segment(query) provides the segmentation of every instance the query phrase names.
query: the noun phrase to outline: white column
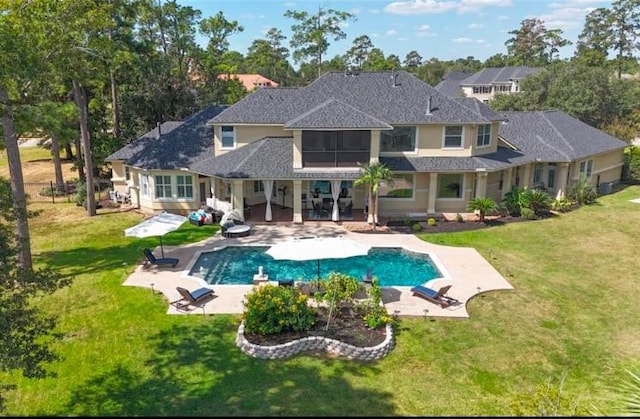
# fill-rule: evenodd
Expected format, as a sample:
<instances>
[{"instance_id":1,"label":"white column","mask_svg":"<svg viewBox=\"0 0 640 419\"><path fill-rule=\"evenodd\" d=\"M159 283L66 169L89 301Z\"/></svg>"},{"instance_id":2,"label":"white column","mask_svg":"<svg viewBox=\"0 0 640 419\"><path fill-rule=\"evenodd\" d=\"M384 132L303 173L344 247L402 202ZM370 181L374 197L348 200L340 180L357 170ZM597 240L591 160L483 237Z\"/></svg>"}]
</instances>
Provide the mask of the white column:
<instances>
[{"instance_id":1,"label":"white column","mask_svg":"<svg viewBox=\"0 0 640 419\"><path fill-rule=\"evenodd\" d=\"M435 214L435 207L437 194L438 176L436 172L430 172L429 175L428 202L427 200L427 214Z\"/></svg>"}]
</instances>

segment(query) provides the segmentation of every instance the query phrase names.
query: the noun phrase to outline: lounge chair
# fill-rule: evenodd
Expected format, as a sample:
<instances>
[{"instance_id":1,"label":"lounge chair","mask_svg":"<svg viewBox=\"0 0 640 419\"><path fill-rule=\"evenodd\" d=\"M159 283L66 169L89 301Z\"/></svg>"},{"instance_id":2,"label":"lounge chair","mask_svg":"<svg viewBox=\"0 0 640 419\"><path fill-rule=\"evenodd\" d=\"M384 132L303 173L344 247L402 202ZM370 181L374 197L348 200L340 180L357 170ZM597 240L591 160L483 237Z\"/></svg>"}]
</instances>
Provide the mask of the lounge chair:
<instances>
[{"instance_id":1,"label":"lounge chair","mask_svg":"<svg viewBox=\"0 0 640 419\"><path fill-rule=\"evenodd\" d=\"M193 291L192 292L182 287L176 287L177 291L178 291L182 298L177 300L170 303L180 310L187 310L189 306L193 306L198 307L204 303L210 300L214 297L214 290L206 287L200 288Z\"/></svg>"},{"instance_id":2,"label":"lounge chair","mask_svg":"<svg viewBox=\"0 0 640 419\"><path fill-rule=\"evenodd\" d=\"M153 254L150 249L146 248L142 250L147 260L142 267L145 269L151 266L168 265L175 267L179 262L179 258L156 258Z\"/></svg>"},{"instance_id":3,"label":"lounge chair","mask_svg":"<svg viewBox=\"0 0 640 419\"><path fill-rule=\"evenodd\" d=\"M460 304L460 302L456 299L445 295L451 287L451 285L449 285L442 287L437 291L427 287L420 285L413 287L411 289L415 296L421 297L434 304L439 305L443 308L447 308L447 307Z\"/></svg>"}]
</instances>

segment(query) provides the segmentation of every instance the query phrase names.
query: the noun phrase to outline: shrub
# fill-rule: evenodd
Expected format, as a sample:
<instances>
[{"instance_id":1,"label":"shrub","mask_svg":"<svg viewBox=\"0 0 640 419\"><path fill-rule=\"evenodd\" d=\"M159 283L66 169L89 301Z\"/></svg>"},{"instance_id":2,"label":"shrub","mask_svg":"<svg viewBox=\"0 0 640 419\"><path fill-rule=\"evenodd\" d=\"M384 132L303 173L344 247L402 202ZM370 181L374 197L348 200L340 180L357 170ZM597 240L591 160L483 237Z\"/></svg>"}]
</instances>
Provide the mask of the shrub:
<instances>
[{"instance_id":1,"label":"shrub","mask_svg":"<svg viewBox=\"0 0 640 419\"><path fill-rule=\"evenodd\" d=\"M551 203L551 209L555 211L562 212L566 212L570 210L573 204L573 202L569 199L565 197L561 197L560 199L554 199Z\"/></svg>"},{"instance_id":2,"label":"shrub","mask_svg":"<svg viewBox=\"0 0 640 419\"><path fill-rule=\"evenodd\" d=\"M368 292L370 299L365 301L359 305L358 309L362 311L365 324L371 329L375 329L383 325L393 322L394 319L387 313L385 308L381 303L381 287L379 286L377 278L374 277L371 284L371 287Z\"/></svg>"},{"instance_id":3,"label":"shrub","mask_svg":"<svg viewBox=\"0 0 640 419\"><path fill-rule=\"evenodd\" d=\"M510 190L510 191L506 193L502 201L502 203L507 210L510 215L516 217L521 215L520 211L523 206L526 206L524 198L525 194L525 189L520 190L517 186L513 185Z\"/></svg>"},{"instance_id":4,"label":"shrub","mask_svg":"<svg viewBox=\"0 0 640 419\"><path fill-rule=\"evenodd\" d=\"M477 197L468 202L467 209L470 211L479 211L479 216L480 222L485 222L485 216L490 214L496 211L498 207L497 203L493 199L486 197Z\"/></svg>"},{"instance_id":5,"label":"shrub","mask_svg":"<svg viewBox=\"0 0 640 419\"><path fill-rule=\"evenodd\" d=\"M245 322L246 331L263 335L276 334L285 331L302 331L309 330L315 321L314 313L307 303L308 298L300 292L299 287L282 287L271 285L265 285L254 288L253 292L247 294L244 311L242 317Z\"/></svg>"},{"instance_id":6,"label":"shrub","mask_svg":"<svg viewBox=\"0 0 640 419\"><path fill-rule=\"evenodd\" d=\"M433 226L437 225L437 222L435 218L431 217L432 218L428 218L427 223L429 226Z\"/></svg>"},{"instance_id":7,"label":"shrub","mask_svg":"<svg viewBox=\"0 0 640 419\"><path fill-rule=\"evenodd\" d=\"M596 201L597 193L595 189L584 175L580 175L580 176L573 187L570 194L570 198L574 201L580 205L586 204L590 204Z\"/></svg>"},{"instance_id":8,"label":"shrub","mask_svg":"<svg viewBox=\"0 0 640 419\"><path fill-rule=\"evenodd\" d=\"M632 145L625 149L624 158L623 174L623 178L627 180L633 180L640 179L640 147Z\"/></svg>"},{"instance_id":9,"label":"shrub","mask_svg":"<svg viewBox=\"0 0 640 419\"><path fill-rule=\"evenodd\" d=\"M520 213L521 217L529 219L537 219L537 216L533 210L527 207L522 207Z\"/></svg>"},{"instance_id":10,"label":"shrub","mask_svg":"<svg viewBox=\"0 0 640 419\"><path fill-rule=\"evenodd\" d=\"M412 227L413 231L418 232L422 230L422 225L418 222L417 222L412 225Z\"/></svg>"},{"instance_id":11,"label":"shrub","mask_svg":"<svg viewBox=\"0 0 640 419\"><path fill-rule=\"evenodd\" d=\"M537 215L542 215L548 213L550 209L551 205L551 198L545 191L538 189L529 189L524 192L523 203Z\"/></svg>"},{"instance_id":12,"label":"shrub","mask_svg":"<svg viewBox=\"0 0 640 419\"><path fill-rule=\"evenodd\" d=\"M79 182L77 188L75 201L77 206L82 206L86 209L87 204L86 199L87 201L87 191L86 182Z\"/></svg>"}]
</instances>

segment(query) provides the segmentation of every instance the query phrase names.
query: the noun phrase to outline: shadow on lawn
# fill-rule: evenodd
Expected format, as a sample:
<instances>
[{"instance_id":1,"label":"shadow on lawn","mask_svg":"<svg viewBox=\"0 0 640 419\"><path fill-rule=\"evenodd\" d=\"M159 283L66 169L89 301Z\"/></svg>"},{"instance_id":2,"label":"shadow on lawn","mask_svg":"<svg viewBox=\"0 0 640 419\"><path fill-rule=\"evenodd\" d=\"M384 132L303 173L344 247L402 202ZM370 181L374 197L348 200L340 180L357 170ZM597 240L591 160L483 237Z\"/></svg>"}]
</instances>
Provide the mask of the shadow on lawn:
<instances>
[{"instance_id":1,"label":"shadow on lawn","mask_svg":"<svg viewBox=\"0 0 640 419\"><path fill-rule=\"evenodd\" d=\"M146 368L145 374L131 370L123 362L90 378L73 389L67 406L56 414L87 416L336 416L370 415L395 416L393 392L376 392L354 388L343 375L375 375L376 364L365 364L352 361L297 356L289 360L264 361L249 357L239 351L234 342L239 320L236 315L207 316L204 324L192 325L197 322L190 316L177 316L173 326L148 338ZM123 351L128 350L123 342Z\"/></svg>"}]
</instances>

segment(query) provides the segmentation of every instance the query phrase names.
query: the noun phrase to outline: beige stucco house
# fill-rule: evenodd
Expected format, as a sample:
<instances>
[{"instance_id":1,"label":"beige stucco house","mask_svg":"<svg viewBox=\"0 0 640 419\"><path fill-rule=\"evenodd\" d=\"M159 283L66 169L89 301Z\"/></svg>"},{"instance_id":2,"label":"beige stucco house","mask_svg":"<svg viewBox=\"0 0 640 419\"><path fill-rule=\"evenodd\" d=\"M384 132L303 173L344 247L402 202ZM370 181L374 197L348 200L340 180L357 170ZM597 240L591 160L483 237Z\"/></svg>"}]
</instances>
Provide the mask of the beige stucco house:
<instances>
[{"instance_id":1,"label":"beige stucco house","mask_svg":"<svg viewBox=\"0 0 640 419\"><path fill-rule=\"evenodd\" d=\"M299 88L261 88L230 107L212 106L181 122L166 123L110 156L114 187L121 192L129 185L134 205L151 212L165 210L186 214L206 203L215 208L244 210L248 206L262 205L265 220L270 221L272 204L292 209L292 222L300 223L310 219L330 219L336 221L347 218L352 210L364 210L367 191L352 184L359 176L361 163L383 162L394 172L394 181L380 185L379 212L381 216L427 216L450 212L466 212L467 203L475 197L490 197L499 202L512 186L544 188L553 197L566 193L582 173L595 185L620 181L626 143L561 112L496 112L475 98L449 98L405 71L356 73L328 72L307 86Z\"/></svg>"}]
</instances>

